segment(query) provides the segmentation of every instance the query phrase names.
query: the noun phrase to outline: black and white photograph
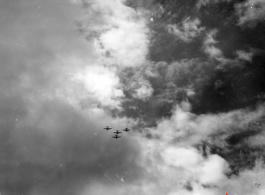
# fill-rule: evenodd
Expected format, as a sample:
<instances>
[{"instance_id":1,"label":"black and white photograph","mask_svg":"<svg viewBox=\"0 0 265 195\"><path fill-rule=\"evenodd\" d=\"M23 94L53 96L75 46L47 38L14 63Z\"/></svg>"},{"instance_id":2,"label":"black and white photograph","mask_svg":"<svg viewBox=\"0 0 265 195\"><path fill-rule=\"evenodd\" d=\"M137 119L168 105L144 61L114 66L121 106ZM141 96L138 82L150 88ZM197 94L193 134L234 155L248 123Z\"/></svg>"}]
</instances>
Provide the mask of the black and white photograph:
<instances>
[{"instance_id":1,"label":"black and white photograph","mask_svg":"<svg viewBox=\"0 0 265 195\"><path fill-rule=\"evenodd\" d=\"M0 195L265 195L265 0L0 0Z\"/></svg>"}]
</instances>

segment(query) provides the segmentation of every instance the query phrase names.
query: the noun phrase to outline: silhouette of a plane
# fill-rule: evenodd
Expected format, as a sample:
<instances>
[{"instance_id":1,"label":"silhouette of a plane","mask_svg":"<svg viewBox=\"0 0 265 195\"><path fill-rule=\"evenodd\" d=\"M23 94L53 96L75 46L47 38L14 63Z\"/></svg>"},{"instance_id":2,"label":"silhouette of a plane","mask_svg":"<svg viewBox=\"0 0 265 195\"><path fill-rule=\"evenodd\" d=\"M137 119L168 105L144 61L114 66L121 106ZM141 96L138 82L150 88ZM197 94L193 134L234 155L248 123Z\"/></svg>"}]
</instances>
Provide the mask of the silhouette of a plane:
<instances>
[{"instance_id":1,"label":"silhouette of a plane","mask_svg":"<svg viewBox=\"0 0 265 195\"><path fill-rule=\"evenodd\" d=\"M116 133L116 135L111 138L113 138L117 139L121 137L122 136L118 136Z\"/></svg>"},{"instance_id":2,"label":"silhouette of a plane","mask_svg":"<svg viewBox=\"0 0 265 195\"><path fill-rule=\"evenodd\" d=\"M126 128L122 131L127 131L125 132L131 131L127 128Z\"/></svg>"},{"instance_id":3,"label":"silhouette of a plane","mask_svg":"<svg viewBox=\"0 0 265 195\"><path fill-rule=\"evenodd\" d=\"M108 131L108 130L113 129L108 127L110 126L105 127L107 128L102 128L104 129Z\"/></svg>"},{"instance_id":4,"label":"silhouette of a plane","mask_svg":"<svg viewBox=\"0 0 265 195\"><path fill-rule=\"evenodd\" d=\"M118 130L115 131L117 132L112 132L117 134L121 133L123 133Z\"/></svg>"}]
</instances>

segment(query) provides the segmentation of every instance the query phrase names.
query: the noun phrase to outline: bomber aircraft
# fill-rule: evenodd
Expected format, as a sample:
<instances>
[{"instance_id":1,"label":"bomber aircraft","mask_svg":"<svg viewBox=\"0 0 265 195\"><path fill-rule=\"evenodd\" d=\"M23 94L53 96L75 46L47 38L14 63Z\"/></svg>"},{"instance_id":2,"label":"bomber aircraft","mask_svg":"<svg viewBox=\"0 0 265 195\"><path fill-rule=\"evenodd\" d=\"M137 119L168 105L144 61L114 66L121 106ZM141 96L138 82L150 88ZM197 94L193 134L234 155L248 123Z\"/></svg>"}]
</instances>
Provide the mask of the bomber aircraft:
<instances>
[{"instance_id":1,"label":"bomber aircraft","mask_svg":"<svg viewBox=\"0 0 265 195\"><path fill-rule=\"evenodd\" d=\"M118 130L114 131L116 132L112 132L118 134L123 133Z\"/></svg>"},{"instance_id":2,"label":"bomber aircraft","mask_svg":"<svg viewBox=\"0 0 265 195\"><path fill-rule=\"evenodd\" d=\"M108 130L113 129L108 126L106 128L102 128L104 129L108 131Z\"/></svg>"},{"instance_id":3,"label":"bomber aircraft","mask_svg":"<svg viewBox=\"0 0 265 195\"><path fill-rule=\"evenodd\" d=\"M127 128L126 128L122 131L127 131L125 132L131 131Z\"/></svg>"},{"instance_id":4,"label":"bomber aircraft","mask_svg":"<svg viewBox=\"0 0 265 195\"><path fill-rule=\"evenodd\" d=\"M111 138L113 138L117 139L121 137L122 136L118 136L116 133L116 135Z\"/></svg>"}]
</instances>

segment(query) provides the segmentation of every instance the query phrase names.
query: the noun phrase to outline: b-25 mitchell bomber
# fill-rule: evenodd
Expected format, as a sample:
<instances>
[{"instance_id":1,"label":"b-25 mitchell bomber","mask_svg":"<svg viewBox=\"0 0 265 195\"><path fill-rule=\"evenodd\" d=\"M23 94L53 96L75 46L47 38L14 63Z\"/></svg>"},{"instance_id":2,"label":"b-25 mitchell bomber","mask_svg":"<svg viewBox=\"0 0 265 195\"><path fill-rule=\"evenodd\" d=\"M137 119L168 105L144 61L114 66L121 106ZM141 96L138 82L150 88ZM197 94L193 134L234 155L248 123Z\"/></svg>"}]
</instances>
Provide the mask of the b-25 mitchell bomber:
<instances>
[{"instance_id":1,"label":"b-25 mitchell bomber","mask_svg":"<svg viewBox=\"0 0 265 195\"><path fill-rule=\"evenodd\" d=\"M113 129L108 126L106 128L102 128L104 129L108 131L108 130Z\"/></svg>"},{"instance_id":2,"label":"b-25 mitchell bomber","mask_svg":"<svg viewBox=\"0 0 265 195\"><path fill-rule=\"evenodd\" d=\"M126 128L122 131L127 131L125 132L131 131L127 128Z\"/></svg>"},{"instance_id":3,"label":"b-25 mitchell bomber","mask_svg":"<svg viewBox=\"0 0 265 195\"><path fill-rule=\"evenodd\" d=\"M122 136L118 136L116 133L116 135L111 138L113 138L117 139L121 137Z\"/></svg>"},{"instance_id":4,"label":"b-25 mitchell bomber","mask_svg":"<svg viewBox=\"0 0 265 195\"><path fill-rule=\"evenodd\" d=\"M112 132L118 134L123 133L118 130L114 131L116 132Z\"/></svg>"}]
</instances>

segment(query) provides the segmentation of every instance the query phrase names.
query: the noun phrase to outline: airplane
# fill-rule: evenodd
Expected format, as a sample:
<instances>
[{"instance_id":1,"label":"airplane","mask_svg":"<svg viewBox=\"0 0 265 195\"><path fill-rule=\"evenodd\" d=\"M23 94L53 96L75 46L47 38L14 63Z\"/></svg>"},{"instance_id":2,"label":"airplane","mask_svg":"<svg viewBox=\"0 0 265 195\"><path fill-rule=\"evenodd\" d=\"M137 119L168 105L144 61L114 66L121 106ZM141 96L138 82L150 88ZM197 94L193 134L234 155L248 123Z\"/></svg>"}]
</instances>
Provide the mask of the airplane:
<instances>
[{"instance_id":1,"label":"airplane","mask_svg":"<svg viewBox=\"0 0 265 195\"><path fill-rule=\"evenodd\" d=\"M119 132L119 130L116 130L116 132L112 132L118 134L123 132Z\"/></svg>"},{"instance_id":2,"label":"airplane","mask_svg":"<svg viewBox=\"0 0 265 195\"><path fill-rule=\"evenodd\" d=\"M122 131L127 131L125 132L131 131L127 128L126 128Z\"/></svg>"},{"instance_id":3,"label":"airplane","mask_svg":"<svg viewBox=\"0 0 265 195\"><path fill-rule=\"evenodd\" d=\"M111 138L113 138L117 139L121 137L122 136L118 136L116 133L116 135Z\"/></svg>"},{"instance_id":4,"label":"airplane","mask_svg":"<svg viewBox=\"0 0 265 195\"><path fill-rule=\"evenodd\" d=\"M108 131L108 130L113 129L108 127L110 126L105 127L107 128L102 128L104 129Z\"/></svg>"}]
</instances>

